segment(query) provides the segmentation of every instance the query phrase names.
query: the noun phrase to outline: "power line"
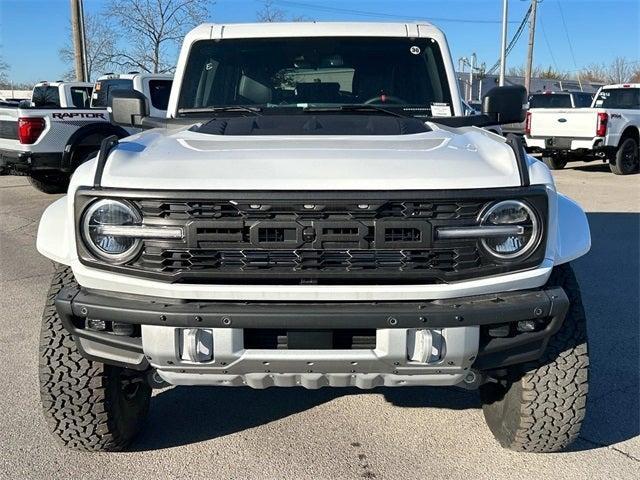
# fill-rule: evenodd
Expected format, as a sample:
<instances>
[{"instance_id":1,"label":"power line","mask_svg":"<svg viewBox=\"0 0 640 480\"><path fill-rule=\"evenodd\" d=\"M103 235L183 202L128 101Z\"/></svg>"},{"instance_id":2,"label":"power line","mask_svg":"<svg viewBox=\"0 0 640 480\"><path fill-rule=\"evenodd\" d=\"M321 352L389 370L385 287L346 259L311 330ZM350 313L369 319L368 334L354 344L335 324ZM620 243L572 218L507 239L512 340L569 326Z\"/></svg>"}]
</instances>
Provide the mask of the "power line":
<instances>
[{"instance_id":1,"label":"power line","mask_svg":"<svg viewBox=\"0 0 640 480\"><path fill-rule=\"evenodd\" d=\"M399 15L380 12L375 12L320 5L288 0L273 0L273 3L286 7L294 7L326 12L349 14L357 16L400 19L406 20L409 17L405 15ZM429 17L425 19L434 22L441 22L479 24L495 24L502 22L498 20L470 19L442 17ZM507 23L516 23L514 20Z\"/></svg>"},{"instance_id":2,"label":"power line","mask_svg":"<svg viewBox=\"0 0 640 480\"><path fill-rule=\"evenodd\" d=\"M566 36L570 51L575 68L578 69L572 44L568 31L563 11L559 0L556 0L556 2L560 11L562 23L564 28L565 36ZM582 89L579 73L578 74L578 81Z\"/></svg>"},{"instance_id":3,"label":"power line","mask_svg":"<svg viewBox=\"0 0 640 480\"><path fill-rule=\"evenodd\" d=\"M560 71L554 55L547 36L543 21L542 20L542 16L540 16L540 25L542 29L543 37L550 55L556 71Z\"/></svg>"},{"instance_id":4,"label":"power line","mask_svg":"<svg viewBox=\"0 0 640 480\"><path fill-rule=\"evenodd\" d=\"M511 52L523 32L532 10L532 7L530 6L522 20L517 30L514 34L506 49L506 57ZM487 72L488 75L494 73L500 64L499 58L495 63Z\"/></svg>"}]
</instances>

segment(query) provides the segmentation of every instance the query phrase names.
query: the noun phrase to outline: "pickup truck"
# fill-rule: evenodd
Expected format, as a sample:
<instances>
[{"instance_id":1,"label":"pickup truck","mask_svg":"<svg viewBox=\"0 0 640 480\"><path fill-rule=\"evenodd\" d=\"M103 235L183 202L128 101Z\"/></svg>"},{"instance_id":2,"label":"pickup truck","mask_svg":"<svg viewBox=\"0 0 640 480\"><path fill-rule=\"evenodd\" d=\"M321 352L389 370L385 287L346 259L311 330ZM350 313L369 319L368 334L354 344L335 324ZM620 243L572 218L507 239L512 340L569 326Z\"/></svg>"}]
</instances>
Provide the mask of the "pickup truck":
<instances>
[{"instance_id":1,"label":"pickup truck","mask_svg":"<svg viewBox=\"0 0 640 480\"><path fill-rule=\"evenodd\" d=\"M590 107L594 94L580 91L560 90L562 91L543 91L534 93L529 96L528 104L530 109L565 108L577 108ZM505 134L510 133L523 136L525 135L525 121L517 123L503 126L503 131Z\"/></svg>"},{"instance_id":2,"label":"pickup truck","mask_svg":"<svg viewBox=\"0 0 640 480\"><path fill-rule=\"evenodd\" d=\"M113 123L147 130L122 140L106 138L97 157L78 167L66 193L43 213L37 236L37 251L57 264L42 319L39 359L42 406L52 432L64 445L81 450L110 451L125 449L142 427L153 388L174 385L230 387L357 387L452 386L479 390L487 425L503 446L519 451L548 452L562 450L578 436L586 406L588 363L586 322L578 285L569 262L590 250L589 226L581 207L557 192L549 168L527 155L518 137L503 138L480 127L524 120L526 92L522 87L496 87L484 96L482 114L464 116L451 54L443 32L428 23L293 23L201 25L185 36L165 118L150 117L147 98L135 90L114 92L111 102Z\"/></svg>"},{"instance_id":3,"label":"pickup truck","mask_svg":"<svg viewBox=\"0 0 640 480\"><path fill-rule=\"evenodd\" d=\"M0 171L6 174L28 175L32 185L39 190L48 193L61 193L66 191L71 173L81 164L95 154L104 138L113 135L123 138L140 130L123 128L110 123L107 105L111 89L116 84L118 88L135 89L150 99L150 112L158 116L165 114L172 76L152 74L129 74L102 76L95 84L72 82L45 82L37 84L33 89L31 103L24 105L0 104Z\"/></svg>"},{"instance_id":4,"label":"pickup truck","mask_svg":"<svg viewBox=\"0 0 640 480\"><path fill-rule=\"evenodd\" d=\"M526 122L526 144L531 151L541 153L543 161L552 169L562 169L569 160L608 160L611 171L619 175L637 173L640 165L640 143L639 139L640 123L640 84L615 84L601 87L596 94L590 108L569 109L563 108L541 109L534 108L528 111Z\"/></svg>"}]
</instances>

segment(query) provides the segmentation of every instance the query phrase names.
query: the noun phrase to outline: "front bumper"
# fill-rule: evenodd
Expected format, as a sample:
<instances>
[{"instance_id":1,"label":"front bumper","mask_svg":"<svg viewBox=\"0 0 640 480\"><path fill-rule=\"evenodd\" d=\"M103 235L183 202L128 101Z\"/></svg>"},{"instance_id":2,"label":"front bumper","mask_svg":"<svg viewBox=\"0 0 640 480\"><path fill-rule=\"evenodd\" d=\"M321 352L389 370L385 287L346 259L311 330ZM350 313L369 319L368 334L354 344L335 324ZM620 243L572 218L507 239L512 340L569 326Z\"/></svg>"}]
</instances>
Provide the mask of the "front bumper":
<instances>
[{"instance_id":1,"label":"front bumper","mask_svg":"<svg viewBox=\"0 0 640 480\"><path fill-rule=\"evenodd\" d=\"M129 295L101 293L75 287L63 289L56 298L56 307L66 329L74 336L80 350L89 358L111 364L142 370L154 368L163 379L173 384L248 385L257 388L301 385L311 389L326 386L355 386L369 388L381 385L453 385L476 382L476 371L484 372L534 360L541 356L550 337L560 328L569 305L568 298L561 288L539 289L443 300L416 302L244 302L184 301ZM246 333L257 329L272 329L309 337L347 329L366 329L374 332L374 344L369 348L295 347L289 349L245 347ZM202 361L185 360L180 341L186 329L205 329L212 337L212 358ZM410 332L427 330L441 342L433 356L419 362L410 360L408 354ZM528 332L515 332L515 325L522 320L536 320L538 329ZM134 325L129 335L117 335L108 330L115 322L119 325ZM87 328L91 319L105 322L107 331L97 331ZM492 336L490 332L506 327L509 336Z\"/></svg>"}]
</instances>

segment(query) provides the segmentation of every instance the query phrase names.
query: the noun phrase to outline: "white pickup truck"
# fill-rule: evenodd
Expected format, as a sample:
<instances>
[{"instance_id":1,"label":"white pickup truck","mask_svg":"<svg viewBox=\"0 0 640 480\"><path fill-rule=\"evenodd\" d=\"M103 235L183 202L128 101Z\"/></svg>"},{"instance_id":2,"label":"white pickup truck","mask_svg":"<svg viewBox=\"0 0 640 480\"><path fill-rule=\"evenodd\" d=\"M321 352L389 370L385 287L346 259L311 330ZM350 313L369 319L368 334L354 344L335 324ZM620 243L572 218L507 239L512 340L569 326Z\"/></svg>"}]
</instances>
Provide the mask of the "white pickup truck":
<instances>
[{"instance_id":1,"label":"white pickup truck","mask_svg":"<svg viewBox=\"0 0 640 480\"><path fill-rule=\"evenodd\" d=\"M135 90L113 93L112 120L126 127L150 129L122 140L106 139L97 157L76 169L67 194L46 209L39 225L37 249L59 265L46 298L39 353L41 403L54 435L65 445L82 450L111 451L126 448L143 425L153 388L170 384L227 387L352 387L455 386L479 390L487 424L503 446L521 451L548 452L562 449L578 436L586 405L588 365L586 323L580 292L569 262L589 251L590 239L587 218L579 206L556 191L549 168L526 154L518 137L502 137L478 127L524 120L525 88L497 86L484 96L482 115L464 116L452 58L444 34L433 25L408 23L295 23L201 25L187 35L180 55L166 118L151 118L147 99ZM224 411L210 412L224 422Z\"/></svg>"},{"instance_id":2,"label":"white pickup truck","mask_svg":"<svg viewBox=\"0 0 640 480\"><path fill-rule=\"evenodd\" d=\"M590 108L529 109L526 120L526 145L533 152L540 152L545 163L552 169L562 169L569 160L590 160L599 159L608 160L612 173L624 175L638 172L640 163L639 137L640 125L640 84L618 84L603 86L597 93Z\"/></svg>"},{"instance_id":3,"label":"white pickup truck","mask_svg":"<svg viewBox=\"0 0 640 480\"><path fill-rule=\"evenodd\" d=\"M33 186L46 193L60 193L66 191L71 173L81 164L95 154L104 138L113 135L123 138L140 130L110 124L107 108L111 89L134 89L150 99L150 111L159 117L165 114L171 86L172 77L168 75L148 74L126 74L122 75L109 75L99 78L97 84L73 82L41 82L34 87L31 101L24 105L0 104L0 173L28 175Z\"/></svg>"}]
</instances>

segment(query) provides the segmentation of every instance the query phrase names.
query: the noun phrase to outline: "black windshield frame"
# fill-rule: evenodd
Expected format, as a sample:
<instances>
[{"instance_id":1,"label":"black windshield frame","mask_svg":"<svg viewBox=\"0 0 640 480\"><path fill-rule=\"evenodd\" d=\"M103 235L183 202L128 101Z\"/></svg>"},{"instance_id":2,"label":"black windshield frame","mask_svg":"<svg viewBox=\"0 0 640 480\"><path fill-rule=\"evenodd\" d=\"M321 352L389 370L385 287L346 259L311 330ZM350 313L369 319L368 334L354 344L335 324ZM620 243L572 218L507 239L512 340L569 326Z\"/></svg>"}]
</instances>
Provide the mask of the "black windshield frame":
<instances>
[{"instance_id":1,"label":"black windshield frame","mask_svg":"<svg viewBox=\"0 0 640 480\"><path fill-rule=\"evenodd\" d=\"M259 107L266 112L284 107L303 114L305 108L371 104L421 117L431 116L431 106L435 104L450 109L450 115L454 115L449 79L438 42L428 38L383 37L278 37L196 41L191 47L183 75L177 107L179 114L187 114L190 109L213 107L246 106ZM424 82L416 81L424 77Z\"/></svg>"}]
</instances>

